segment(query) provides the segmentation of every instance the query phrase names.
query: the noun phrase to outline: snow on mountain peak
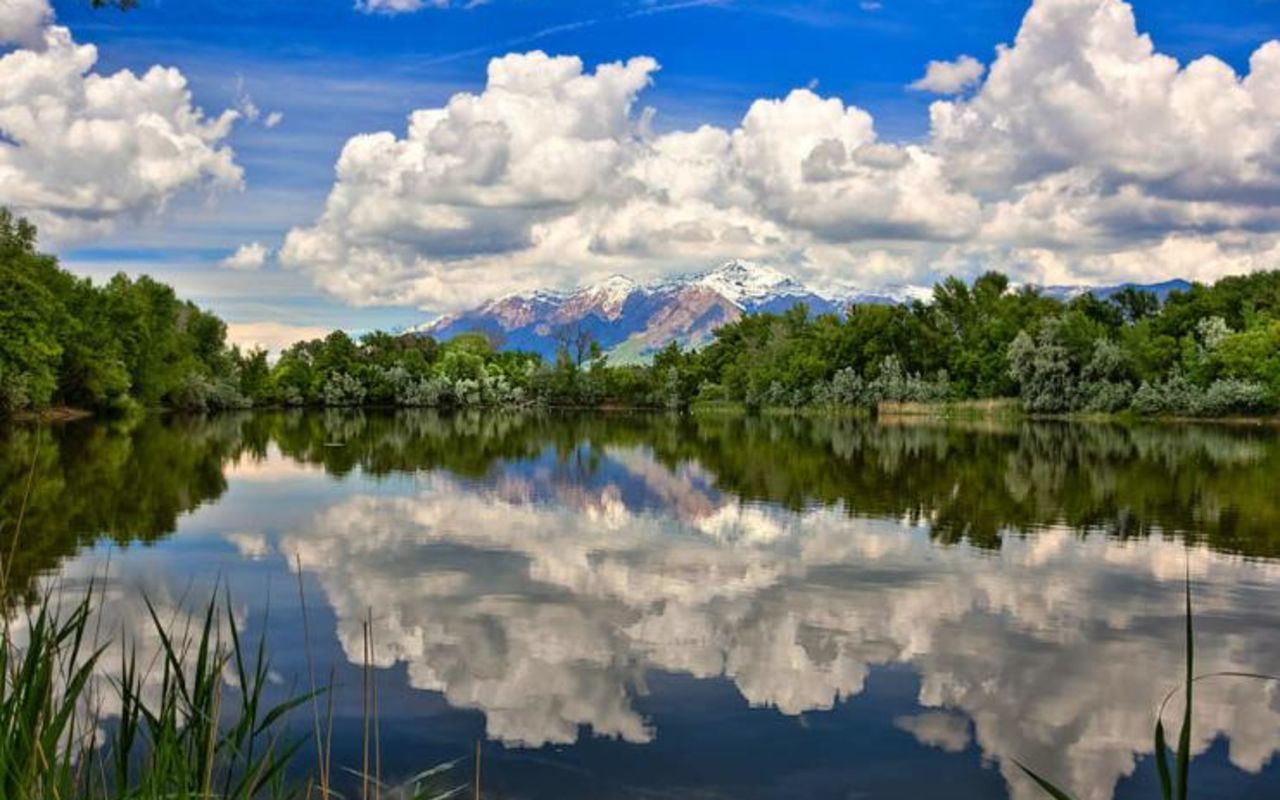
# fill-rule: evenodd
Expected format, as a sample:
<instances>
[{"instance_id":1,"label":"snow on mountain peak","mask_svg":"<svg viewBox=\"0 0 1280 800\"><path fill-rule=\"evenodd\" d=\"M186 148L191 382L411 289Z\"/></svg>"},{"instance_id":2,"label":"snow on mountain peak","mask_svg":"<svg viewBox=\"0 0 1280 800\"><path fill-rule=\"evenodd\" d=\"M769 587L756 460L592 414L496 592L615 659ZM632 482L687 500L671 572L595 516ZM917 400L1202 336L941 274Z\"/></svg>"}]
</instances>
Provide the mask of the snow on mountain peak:
<instances>
[{"instance_id":1,"label":"snow on mountain peak","mask_svg":"<svg viewBox=\"0 0 1280 800\"><path fill-rule=\"evenodd\" d=\"M632 278L619 274L615 274L601 282L586 287L585 291L595 295L616 298L624 298L636 289L638 285Z\"/></svg>"},{"instance_id":2,"label":"snow on mountain peak","mask_svg":"<svg viewBox=\"0 0 1280 800\"><path fill-rule=\"evenodd\" d=\"M734 259L716 268L690 277L690 283L711 289L735 304L740 305L747 301L763 298L771 295L786 294L805 291L803 285L791 277L774 268L747 261Z\"/></svg>"},{"instance_id":3,"label":"snow on mountain peak","mask_svg":"<svg viewBox=\"0 0 1280 800\"><path fill-rule=\"evenodd\" d=\"M621 311L622 307L631 296L639 287L635 281L625 275L615 274L601 282L587 286L577 292L578 296L588 298L595 303L607 314L612 316Z\"/></svg>"}]
</instances>

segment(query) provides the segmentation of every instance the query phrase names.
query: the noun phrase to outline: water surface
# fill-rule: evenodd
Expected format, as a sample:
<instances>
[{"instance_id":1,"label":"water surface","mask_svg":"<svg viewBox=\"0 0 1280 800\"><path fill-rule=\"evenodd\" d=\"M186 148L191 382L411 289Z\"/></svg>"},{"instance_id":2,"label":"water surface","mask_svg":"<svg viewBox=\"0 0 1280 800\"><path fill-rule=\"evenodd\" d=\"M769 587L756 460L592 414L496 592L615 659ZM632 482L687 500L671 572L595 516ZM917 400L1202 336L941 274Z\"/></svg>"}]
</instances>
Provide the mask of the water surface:
<instances>
[{"instance_id":1,"label":"water surface","mask_svg":"<svg viewBox=\"0 0 1280 800\"><path fill-rule=\"evenodd\" d=\"M1258 428L650 416L291 412L17 427L0 432L0 546L13 554L9 602L107 575L101 610L107 626L145 642L144 592L179 626L220 579L230 585L238 617L253 634L266 628L281 694L307 683L299 581L306 604L313 666L337 679L335 761L359 766L364 622L371 621L385 775L403 775L466 754L483 739L486 796L520 798L1038 797L1012 764L1019 757L1089 798L1154 796L1153 709L1181 671L1183 571L1190 569L1197 613L1199 669L1280 673L1280 435ZM1198 690L1193 789L1204 796L1273 797L1280 793L1280 690L1253 682L1219 680Z\"/></svg>"}]
</instances>

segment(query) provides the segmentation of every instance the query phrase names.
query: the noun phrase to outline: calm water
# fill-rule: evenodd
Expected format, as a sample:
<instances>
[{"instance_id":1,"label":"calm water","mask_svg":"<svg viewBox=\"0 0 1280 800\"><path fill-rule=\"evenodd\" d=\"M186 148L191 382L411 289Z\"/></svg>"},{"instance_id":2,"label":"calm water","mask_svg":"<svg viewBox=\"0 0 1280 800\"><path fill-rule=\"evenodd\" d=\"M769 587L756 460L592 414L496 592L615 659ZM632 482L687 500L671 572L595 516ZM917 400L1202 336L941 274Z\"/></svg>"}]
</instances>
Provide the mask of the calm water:
<instances>
[{"instance_id":1,"label":"calm water","mask_svg":"<svg viewBox=\"0 0 1280 800\"><path fill-rule=\"evenodd\" d=\"M403 775L466 754L484 738L486 796L509 798L1039 798L1015 772L1018 757L1092 798L1154 796L1153 709L1180 677L1184 567L1194 581L1199 669L1280 673L1280 439L1273 429L822 420L477 414L453 417L423 413L282 413L0 430L0 545L15 552L12 581L29 592L109 576L101 611L107 624L147 641L143 590L179 625L219 578L230 584L238 616L253 634L266 626L281 693L305 675L299 569L318 672L336 671L336 762L358 767L363 621L371 617L386 773ZM1198 689L1193 788L1203 797L1277 797L1280 789L1280 690L1251 682L1219 680ZM13 543L13 521L33 462L35 479L20 541Z\"/></svg>"}]
</instances>

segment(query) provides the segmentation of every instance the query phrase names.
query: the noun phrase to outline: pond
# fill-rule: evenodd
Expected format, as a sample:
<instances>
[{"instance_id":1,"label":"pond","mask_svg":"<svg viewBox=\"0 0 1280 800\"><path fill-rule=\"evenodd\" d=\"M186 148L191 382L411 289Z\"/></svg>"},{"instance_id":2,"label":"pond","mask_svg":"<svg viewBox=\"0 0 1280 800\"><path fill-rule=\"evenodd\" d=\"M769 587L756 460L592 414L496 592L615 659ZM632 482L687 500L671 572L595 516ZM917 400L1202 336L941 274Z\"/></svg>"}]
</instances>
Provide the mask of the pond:
<instances>
[{"instance_id":1,"label":"pond","mask_svg":"<svg viewBox=\"0 0 1280 800\"><path fill-rule=\"evenodd\" d=\"M1280 672L1280 434L1270 428L777 417L327 411L90 421L0 430L0 547L8 554L10 607L47 590L97 582L104 625L138 641L148 637L144 595L179 626L221 582L250 637L265 631L279 693L306 688L309 672L334 679L334 763L360 767L365 643L376 684L382 775L401 776L481 750L486 798L1033 798L1042 796L1017 771L1018 758L1088 798L1156 796L1152 730L1160 698L1179 684L1184 648L1183 580L1189 570L1194 601L1198 671ZM1280 689L1252 680L1214 680L1197 689L1192 792L1213 797L1275 797L1280 790ZM309 710L295 724L309 732Z\"/></svg>"}]
</instances>

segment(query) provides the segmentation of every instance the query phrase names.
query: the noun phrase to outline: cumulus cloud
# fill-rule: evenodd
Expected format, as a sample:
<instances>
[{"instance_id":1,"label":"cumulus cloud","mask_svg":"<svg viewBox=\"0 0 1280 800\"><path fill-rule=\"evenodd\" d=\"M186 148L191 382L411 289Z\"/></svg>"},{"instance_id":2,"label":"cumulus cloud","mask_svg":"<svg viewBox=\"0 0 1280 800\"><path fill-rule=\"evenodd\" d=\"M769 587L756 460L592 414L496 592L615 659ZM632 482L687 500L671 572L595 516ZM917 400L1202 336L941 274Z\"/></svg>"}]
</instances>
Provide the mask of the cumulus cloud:
<instances>
[{"instance_id":1,"label":"cumulus cloud","mask_svg":"<svg viewBox=\"0 0 1280 800\"><path fill-rule=\"evenodd\" d=\"M219 262L221 267L232 270L241 271L250 271L257 270L264 266L270 255L270 249L258 242L251 242L239 246L236 251Z\"/></svg>"},{"instance_id":2,"label":"cumulus cloud","mask_svg":"<svg viewBox=\"0 0 1280 800\"><path fill-rule=\"evenodd\" d=\"M43 30L52 21L53 11L46 0L0 0L0 45L16 44L24 47L39 48L43 43Z\"/></svg>"},{"instance_id":3,"label":"cumulus cloud","mask_svg":"<svg viewBox=\"0 0 1280 800\"><path fill-rule=\"evenodd\" d=\"M802 89L779 99L754 102L738 127L728 130L713 126L655 136L636 100L659 66L650 58L636 58L586 71L580 59L532 53L493 59L484 91L455 95L444 107L415 111L404 138L384 131L350 139L337 164L338 179L316 225L291 230L279 255L283 265L309 272L321 287L352 302L458 306L498 291L580 279L586 271L658 271L718 256L767 256L813 243L892 239L955 240L969 235L979 224L978 203L952 186L938 158L922 148L881 143L866 111Z\"/></svg>"},{"instance_id":4,"label":"cumulus cloud","mask_svg":"<svg viewBox=\"0 0 1280 800\"><path fill-rule=\"evenodd\" d=\"M52 14L45 0L4 0L0 7L0 40L18 43L20 47L0 56L0 204L32 219L52 236L68 237L109 230L117 220L163 209L174 194L193 187L239 188L243 174L225 140L238 114L232 110L210 118L194 105L186 79L177 69L154 66L140 75L126 69L107 75L94 71L99 56L94 46L76 44L67 28L51 24Z\"/></svg>"},{"instance_id":5,"label":"cumulus cloud","mask_svg":"<svg viewBox=\"0 0 1280 800\"><path fill-rule=\"evenodd\" d=\"M272 554L271 546L265 535L259 532L234 532L226 535L226 540L234 546L241 557L253 561L261 560Z\"/></svg>"},{"instance_id":6,"label":"cumulus cloud","mask_svg":"<svg viewBox=\"0 0 1280 800\"><path fill-rule=\"evenodd\" d=\"M927 64L925 75L908 86L912 89L940 94L956 94L978 83L985 71L985 66L973 56L963 55L952 61L931 61Z\"/></svg>"},{"instance_id":7,"label":"cumulus cloud","mask_svg":"<svg viewBox=\"0 0 1280 800\"><path fill-rule=\"evenodd\" d=\"M982 185L999 188L1075 169L1096 170L1108 188L1135 184L1159 195L1187 199L1261 199L1280 186L1280 156L1276 148L1280 132L1280 42L1266 43L1251 58L1251 72L1243 77L1211 55L1182 66L1173 58L1156 52L1151 38L1138 32L1132 8L1119 0L1037 0L1026 16L1013 46L1002 49L980 91L970 102L937 102L930 111L935 146L947 156L949 167Z\"/></svg>"},{"instance_id":8,"label":"cumulus cloud","mask_svg":"<svg viewBox=\"0 0 1280 800\"><path fill-rule=\"evenodd\" d=\"M1076 283L1127 278L1187 277L1188 258L1151 262L1151 255L1196 253L1195 277L1207 279L1273 262L1280 211L1280 41L1259 46L1244 76L1212 56L1184 64L1158 52L1124 0L1034 0L1012 42L999 48L988 72L973 56L932 63L913 88L951 94L973 88L967 97L932 103L928 138L910 145L882 140L869 112L808 88L753 102L739 123L654 134L640 97L659 67L649 58L586 68L577 58L528 53L493 59L483 91L456 95L443 106L416 111L404 133L380 132L353 137L342 152L326 209L314 224L291 231L280 254L283 265L309 273L319 287L350 302L412 304L443 312L506 291L573 284L620 271L643 279L733 256L776 263L821 287L926 283L947 272L969 275L1002 268L1019 280Z\"/></svg>"}]
</instances>

